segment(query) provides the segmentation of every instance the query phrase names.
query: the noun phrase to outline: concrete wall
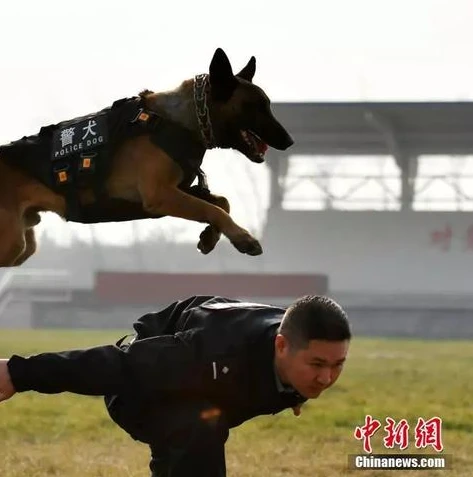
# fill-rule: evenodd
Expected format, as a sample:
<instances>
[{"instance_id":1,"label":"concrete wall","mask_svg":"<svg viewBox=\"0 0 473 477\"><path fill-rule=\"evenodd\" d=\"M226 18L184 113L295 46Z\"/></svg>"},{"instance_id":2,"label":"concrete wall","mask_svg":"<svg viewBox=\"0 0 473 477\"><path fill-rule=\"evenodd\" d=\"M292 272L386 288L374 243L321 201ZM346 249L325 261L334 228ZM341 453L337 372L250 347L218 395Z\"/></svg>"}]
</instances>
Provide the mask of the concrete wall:
<instances>
[{"instance_id":1,"label":"concrete wall","mask_svg":"<svg viewBox=\"0 0 473 477\"><path fill-rule=\"evenodd\" d=\"M33 320L33 312L32 310L33 306L30 302L24 301L12 301L4 308L0 314L0 329L26 329L34 327Z\"/></svg>"},{"instance_id":2,"label":"concrete wall","mask_svg":"<svg viewBox=\"0 0 473 477\"><path fill-rule=\"evenodd\" d=\"M263 242L266 252L264 256L266 270L273 272L291 270L295 273L325 273L329 275L331 292L356 292L364 294L397 294L470 295L473 291L473 213L417 212L331 211L303 212L270 212ZM449 229L452 233L447 241ZM470 244L467 239L470 230Z\"/></svg>"}]
</instances>

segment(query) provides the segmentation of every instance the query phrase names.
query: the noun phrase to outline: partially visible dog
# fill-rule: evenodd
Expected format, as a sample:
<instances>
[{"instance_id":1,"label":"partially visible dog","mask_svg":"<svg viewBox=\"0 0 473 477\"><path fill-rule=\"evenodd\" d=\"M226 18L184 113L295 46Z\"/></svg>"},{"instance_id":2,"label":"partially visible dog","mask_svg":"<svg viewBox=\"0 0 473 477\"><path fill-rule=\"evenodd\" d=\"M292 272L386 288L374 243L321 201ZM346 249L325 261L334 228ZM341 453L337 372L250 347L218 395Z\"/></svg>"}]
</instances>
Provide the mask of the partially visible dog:
<instances>
[{"instance_id":1,"label":"partially visible dog","mask_svg":"<svg viewBox=\"0 0 473 477\"><path fill-rule=\"evenodd\" d=\"M0 147L0 266L18 266L36 251L34 227L40 222L40 211L53 211L70 222L93 223L171 216L209 224L201 234L198 247L205 255L212 250L223 233L240 252L252 255L262 254L262 249L258 241L231 219L229 202L225 197L213 195L208 189L201 165L206 150L217 147L238 150L253 162L262 163L268 146L283 151L293 144L292 138L271 112L269 99L262 89L252 83L256 65L254 56L238 74L234 75L230 62L222 49L217 49L210 64L209 72L183 82L176 90L159 93L145 90L138 96L117 101L110 107L96 113L42 128L38 135L30 136Z\"/></svg>"}]
</instances>

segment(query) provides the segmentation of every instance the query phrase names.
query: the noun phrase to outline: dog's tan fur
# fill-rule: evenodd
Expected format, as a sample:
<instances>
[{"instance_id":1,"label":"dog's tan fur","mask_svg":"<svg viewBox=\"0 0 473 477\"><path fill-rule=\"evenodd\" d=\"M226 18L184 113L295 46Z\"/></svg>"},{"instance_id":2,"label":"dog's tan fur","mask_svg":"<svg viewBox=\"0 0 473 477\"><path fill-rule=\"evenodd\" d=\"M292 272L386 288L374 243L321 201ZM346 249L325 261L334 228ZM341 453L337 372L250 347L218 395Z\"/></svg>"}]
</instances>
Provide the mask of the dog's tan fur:
<instances>
[{"instance_id":1,"label":"dog's tan fur","mask_svg":"<svg viewBox=\"0 0 473 477\"><path fill-rule=\"evenodd\" d=\"M233 221L228 213L229 207L223 207L186 194L177 187L182 179L182 172L178 165L164 152L152 144L148 137L139 137L125 144L116 158L116 167L107 184L107 188L111 196L135 201L137 196L141 198L144 209L152 214L165 215L211 224L201 241L200 247L204 253L208 253L214 247L220 236L220 232L233 241L243 240L253 242L251 235ZM18 266L36 251L34 227L39 221L38 211L50 211L64 217L66 206L64 197L47 188L37 181L28 177L0 161L0 235L0 266ZM215 197L215 203L228 204L227 199ZM84 197L85 204L91 200L92 194L86 193Z\"/></svg>"},{"instance_id":2,"label":"dog's tan fur","mask_svg":"<svg viewBox=\"0 0 473 477\"><path fill-rule=\"evenodd\" d=\"M214 248L222 233L232 242L239 251L252 255L260 254L262 250L257 240L247 231L235 223L229 214L230 207L227 198L211 195L205 201L184 192L178 187L183 178L183 172L178 164L160 148L152 143L147 134L126 141L115 154L112 170L104 186L109 196L141 204L144 210L151 215L171 216L209 224L201 235L198 247L204 253L208 253ZM2 161L0 156L0 267L18 266L36 251L34 227L40 220L39 211L51 211L63 217L67 211L64 197ZM141 93L149 108L182 124L201 141L193 100L193 80L187 80L176 90L165 93L155 93L146 90ZM233 95L230 101L215 103L212 110L213 122L218 123L238 109L249 89L245 83ZM81 204L93 203L95 197L91 190L85 190L80 197Z\"/></svg>"}]
</instances>

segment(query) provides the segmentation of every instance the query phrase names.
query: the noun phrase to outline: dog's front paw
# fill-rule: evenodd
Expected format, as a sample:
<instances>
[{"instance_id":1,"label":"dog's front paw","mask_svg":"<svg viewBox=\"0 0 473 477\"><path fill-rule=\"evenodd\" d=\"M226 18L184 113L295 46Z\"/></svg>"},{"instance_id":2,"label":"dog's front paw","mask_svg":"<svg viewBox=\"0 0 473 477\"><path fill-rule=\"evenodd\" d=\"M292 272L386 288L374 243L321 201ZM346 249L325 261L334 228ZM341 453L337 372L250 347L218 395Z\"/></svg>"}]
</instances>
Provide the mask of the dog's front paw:
<instances>
[{"instance_id":1,"label":"dog's front paw","mask_svg":"<svg viewBox=\"0 0 473 477\"><path fill-rule=\"evenodd\" d=\"M197 247L201 253L205 255L211 252L215 247L221 236L221 234L214 226L208 225L200 235L200 239Z\"/></svg>"},{"instance_id":2,"label":"dog's front paw","mask_svg":"<svg viewBox=\"0 0 473 477\"><path fill-rule=\"evenodd\" d=\"M258 240L257 240L248 233L246 232L236 238L231 240L232 244L242 253L244 253L253 256L261 255L263 252L262 247Z\"/></svg>"}]
</instances>

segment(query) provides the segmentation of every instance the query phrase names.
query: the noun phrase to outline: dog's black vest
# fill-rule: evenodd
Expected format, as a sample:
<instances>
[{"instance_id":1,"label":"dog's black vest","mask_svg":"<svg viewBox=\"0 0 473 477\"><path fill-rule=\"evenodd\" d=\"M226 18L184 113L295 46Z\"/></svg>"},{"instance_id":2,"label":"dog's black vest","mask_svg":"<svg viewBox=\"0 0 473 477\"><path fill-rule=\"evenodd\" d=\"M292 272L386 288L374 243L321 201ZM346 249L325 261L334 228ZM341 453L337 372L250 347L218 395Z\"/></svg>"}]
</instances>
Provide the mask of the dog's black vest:
<instances>
[{"instance_id":1,"label":"dog's black vest","mask_svg":"<svg viewBox=\"0 0 473 477\"><path fill-rule=\"evenodd\" d=\"M200 185L203 174L200 169L206 148L185 128L174 122L146 109L141 98L135 97L117 100L109 107L95 113L41 128L37 135L28 136L0 147L0 156L1 160L33 177L49 188L65 197L67 205L65 220L76 222L91 223L129 220L154 217L143 209L141 203L107 197L105 190L105 182L111 170L113 156L117 149L126 139L145 134L149 135L152 142L164 150L182 169L185 175L179 187L187 191L198 176ZM82 189L92 189L95 193L95 203L88 205L80 205L78 192Z\"/></svg>"}]
</instances>

